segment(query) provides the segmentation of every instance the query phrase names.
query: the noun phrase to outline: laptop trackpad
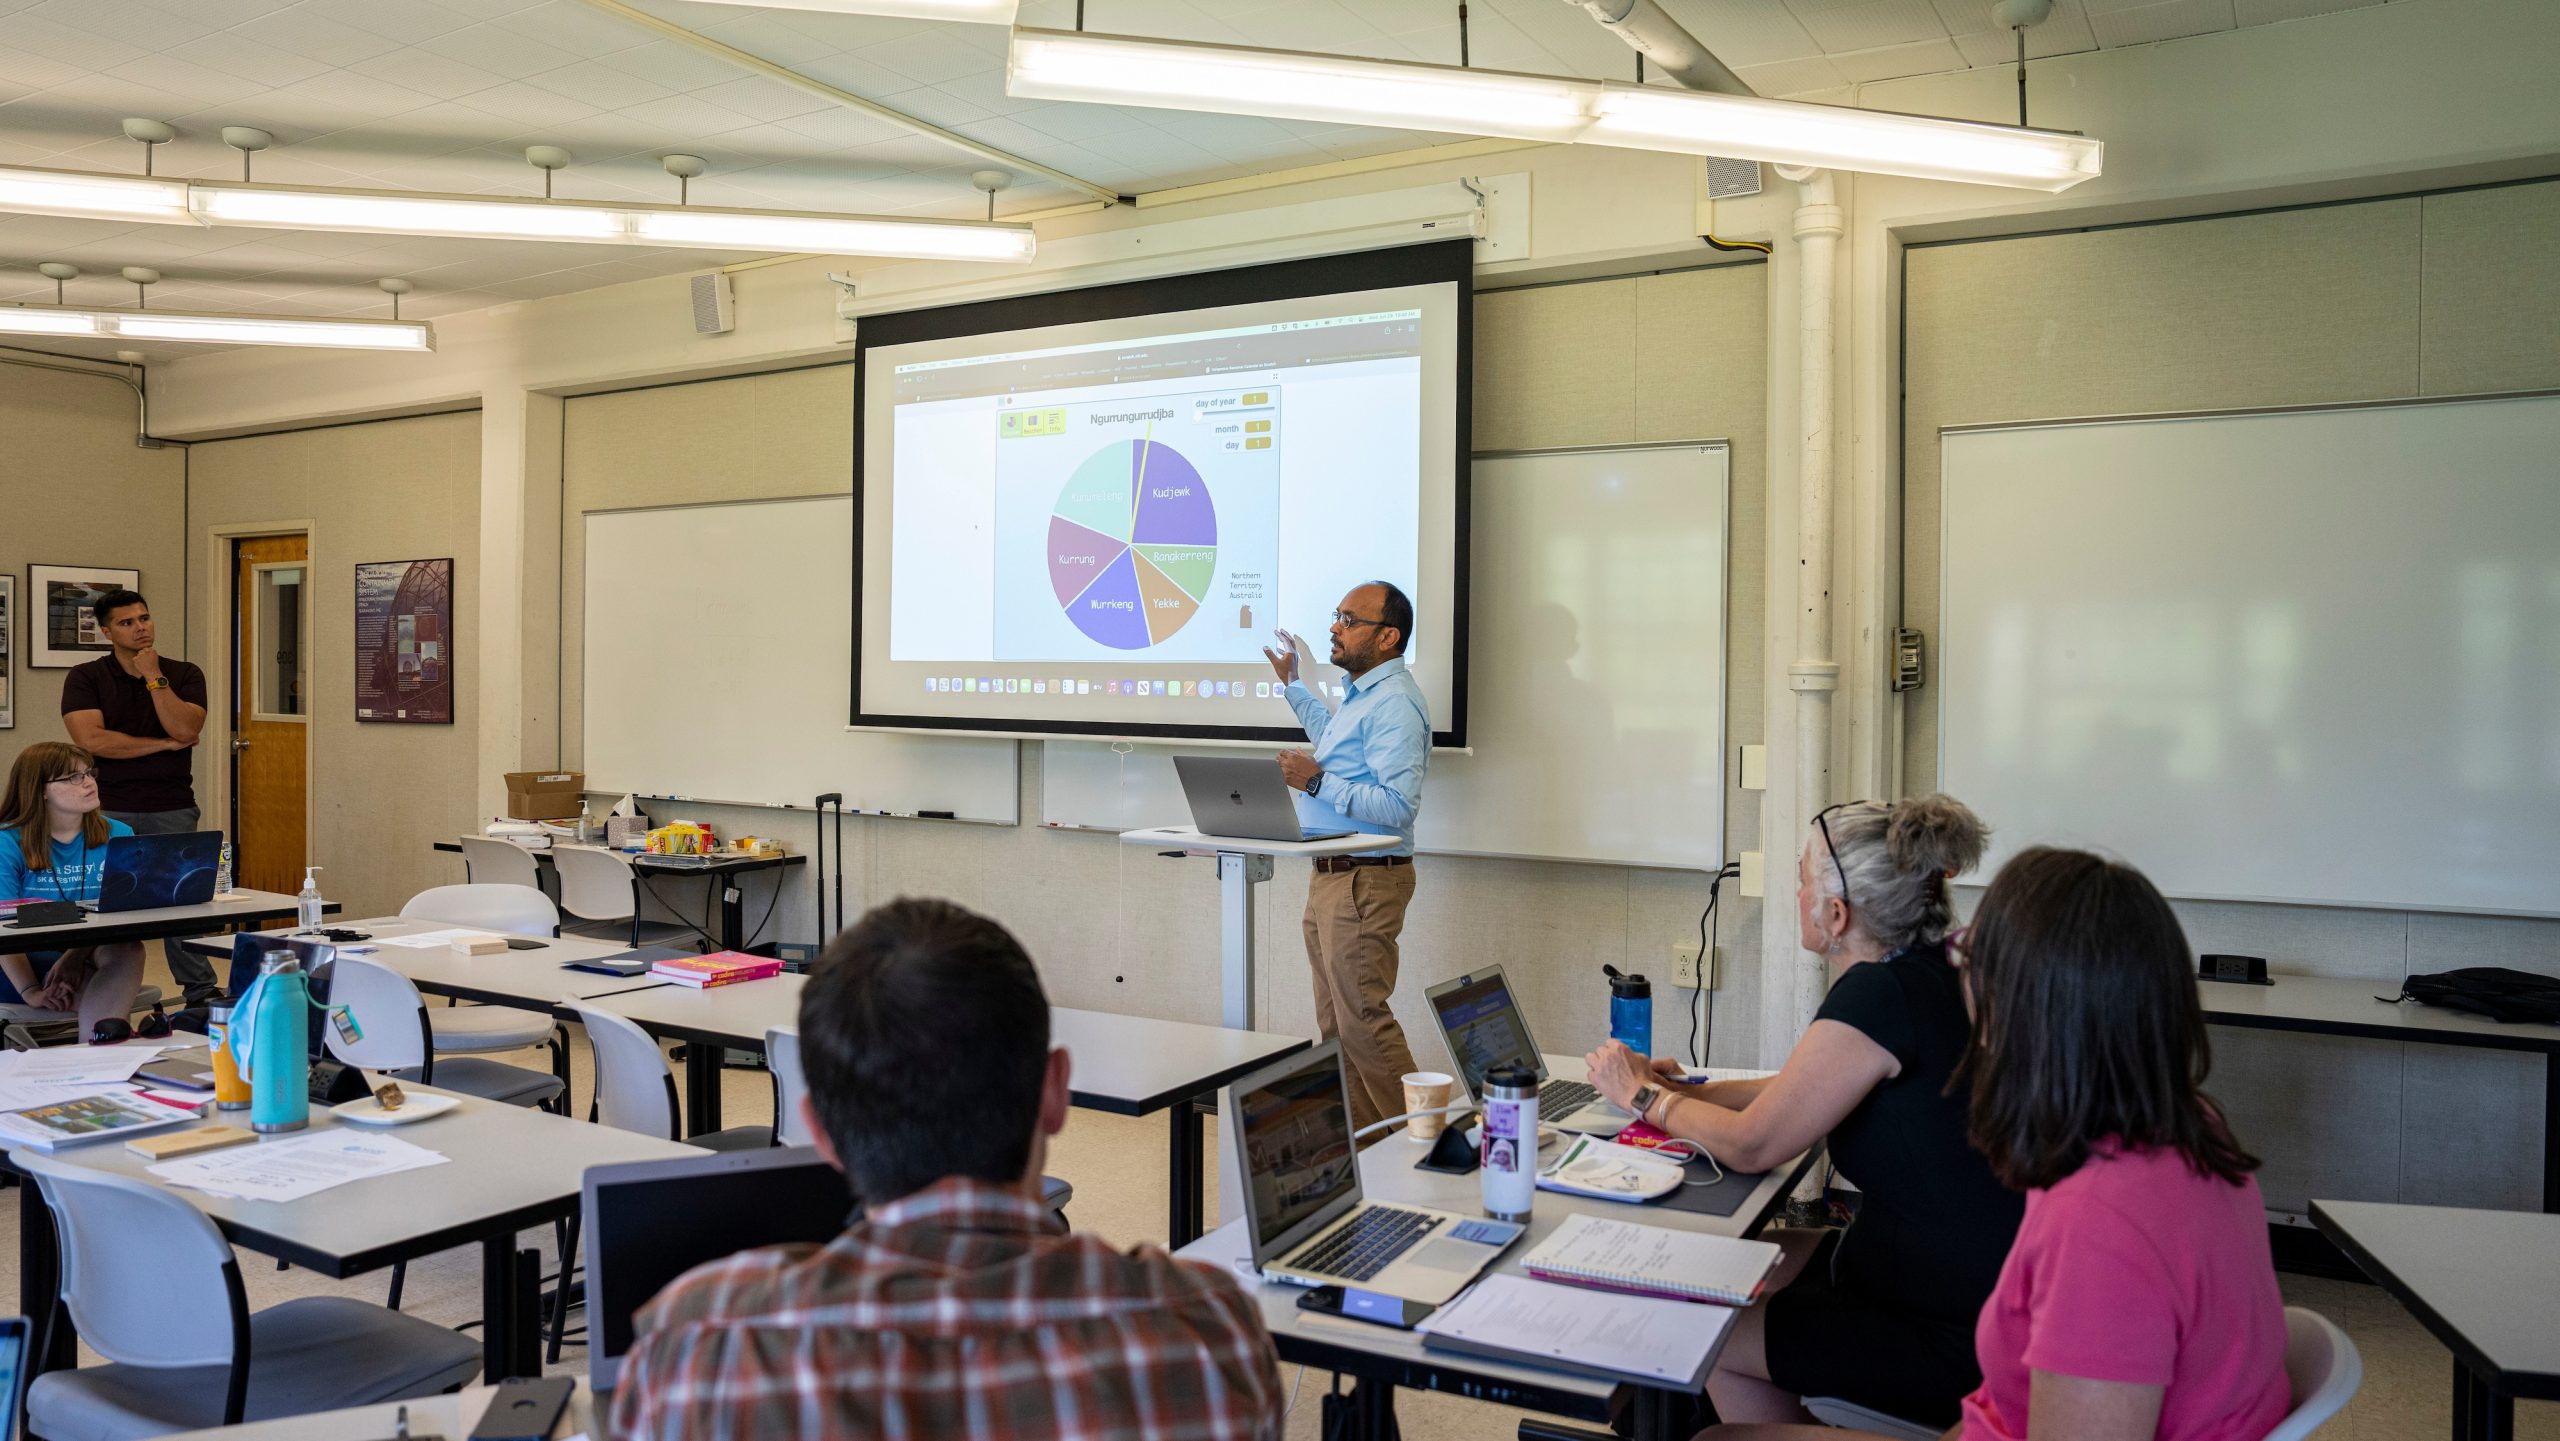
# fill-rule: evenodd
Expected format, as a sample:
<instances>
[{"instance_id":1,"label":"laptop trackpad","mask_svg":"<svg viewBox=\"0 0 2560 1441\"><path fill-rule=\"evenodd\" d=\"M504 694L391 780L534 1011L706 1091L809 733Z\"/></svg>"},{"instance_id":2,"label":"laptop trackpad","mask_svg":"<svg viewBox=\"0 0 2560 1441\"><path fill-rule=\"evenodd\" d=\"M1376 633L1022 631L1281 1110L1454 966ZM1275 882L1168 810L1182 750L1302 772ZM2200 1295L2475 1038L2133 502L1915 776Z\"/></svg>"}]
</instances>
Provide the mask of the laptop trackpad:
<instances>
[{"instance_id":1,"label":"laptop trackpad","mask_svg":"<svg viewBox=\"0 0 2560 1441\"><path fill-rule=\"evenodd\" d=\"M1437 1270L1471 1272L1485 1264L1488 1252L1487 1247L1443 1237L1430 1240L1410 1253L1406 1259L1413 1264Z\"/></svg>"}]
</instances>

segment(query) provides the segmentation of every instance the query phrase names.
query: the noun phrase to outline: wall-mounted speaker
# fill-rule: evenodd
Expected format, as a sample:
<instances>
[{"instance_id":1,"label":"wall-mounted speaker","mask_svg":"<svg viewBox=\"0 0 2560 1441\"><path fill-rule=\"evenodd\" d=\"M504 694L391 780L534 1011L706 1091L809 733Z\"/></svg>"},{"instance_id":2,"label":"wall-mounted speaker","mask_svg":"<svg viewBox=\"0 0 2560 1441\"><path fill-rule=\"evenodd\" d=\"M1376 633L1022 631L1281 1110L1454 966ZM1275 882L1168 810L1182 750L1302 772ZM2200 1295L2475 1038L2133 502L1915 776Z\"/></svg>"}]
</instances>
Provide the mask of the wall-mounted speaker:
<instances>
[{"instance_id":1,"label":"wall-mounted speaker","mask_svg":"<svg viewBox=\"0 0 2560 1441\"><path fill-rule=\"evenodd\" d=\"M734 303L731 278L728 274L716 271L696 274L690 277L690 298L693 329L700 335L726 334L734 329Z\"/></svg>"}]
</instances>

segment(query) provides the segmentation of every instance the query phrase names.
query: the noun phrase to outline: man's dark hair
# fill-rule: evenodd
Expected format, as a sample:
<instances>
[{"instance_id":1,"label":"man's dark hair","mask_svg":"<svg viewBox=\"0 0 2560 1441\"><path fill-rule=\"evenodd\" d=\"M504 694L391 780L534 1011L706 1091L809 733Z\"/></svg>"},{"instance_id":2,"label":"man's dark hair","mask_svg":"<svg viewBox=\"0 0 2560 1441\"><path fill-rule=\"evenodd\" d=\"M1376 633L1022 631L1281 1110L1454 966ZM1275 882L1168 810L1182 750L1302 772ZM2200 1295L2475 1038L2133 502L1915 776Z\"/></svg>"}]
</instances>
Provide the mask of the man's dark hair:
<instances>
[{"instance_id":1,"label":"man's dark hair","mask_svg":"<svg viewBox=\"0 0 2560 1441\"><path fill-rule=\"evenodd\" d=\"M108 626L115 611L134 605L148 606L145 597L131 589L118 588L107 592L92 603L91 611L96 624L102 629Z\"/></svg>"},{"instance_id":2,"label":"man's dark hair","mask_svg":"<svg viewBox=\"0 0 2560 1441\"><path fill-rule=\"evenodd\" d=\"M1970 1085L1969 1136L2003 1184L2020 1190L2049 1187L2078 1170L2102 1142L2178 1151L2195 1173L2237 1183L2260 1164L2236 1142L2202 1085L2210 1067L2210 1049L2187 939L2165 899L2139 870L2084 851L2035 846L2011 859L1988 887L1963 944L1975 1002L1974 1044L1950 1085Z\"/></svg>"},{"instance_id":3,"label":"man's dark hair","mask_svg":"<svg viewBox=\"0 0 2560 1441\"><path fill-rule=\"evenodd\" d=\"M801 1058L810 1096L856 1194L867 1206L884 1204L954 1175L1006 1186L1018 1181L1028 1168L1049 1056L1049 1007L1034 965L1017 940L998 923L945 900L905 897L874 908L828 945L800 1005Z\"/></svg>"},{"instance_id":4,"label":"man's dark hair","mask_svg":"<svg viewBox=\"0 0 2560 1441\"><path fill-rule=\"evenodd\" d=\"M1405 653L1412 637L1414 616L1412 603L1407 595L1393 583L1381 579L1368 582L1382 590L1381 624L1398 629L1399 637L1394 653L1399 656Z\"/></svg>"}]
</instances>

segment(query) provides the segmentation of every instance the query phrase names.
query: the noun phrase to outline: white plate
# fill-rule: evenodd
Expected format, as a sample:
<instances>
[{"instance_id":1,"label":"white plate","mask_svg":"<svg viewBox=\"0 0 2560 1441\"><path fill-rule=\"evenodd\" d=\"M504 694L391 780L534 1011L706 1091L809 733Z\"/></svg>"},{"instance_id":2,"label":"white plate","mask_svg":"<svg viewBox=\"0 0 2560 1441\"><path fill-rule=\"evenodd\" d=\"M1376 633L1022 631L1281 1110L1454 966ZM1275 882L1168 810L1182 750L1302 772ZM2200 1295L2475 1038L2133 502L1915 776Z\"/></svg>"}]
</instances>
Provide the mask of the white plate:
<instances>
[{"instance_id":1,"label":"white plate","mask_svg":"<svg viewBox=\"0 0 2560 1441\"><path fill-rule=\"evenodd\" d=\"M441 1114L458 1106L459 1097L411 1092L397 1111L387 1111L370 1095L334 1106L332 1111L340 1120L360 1125L387 1126L405 1125Z\"/></svg>"}]
</instances>

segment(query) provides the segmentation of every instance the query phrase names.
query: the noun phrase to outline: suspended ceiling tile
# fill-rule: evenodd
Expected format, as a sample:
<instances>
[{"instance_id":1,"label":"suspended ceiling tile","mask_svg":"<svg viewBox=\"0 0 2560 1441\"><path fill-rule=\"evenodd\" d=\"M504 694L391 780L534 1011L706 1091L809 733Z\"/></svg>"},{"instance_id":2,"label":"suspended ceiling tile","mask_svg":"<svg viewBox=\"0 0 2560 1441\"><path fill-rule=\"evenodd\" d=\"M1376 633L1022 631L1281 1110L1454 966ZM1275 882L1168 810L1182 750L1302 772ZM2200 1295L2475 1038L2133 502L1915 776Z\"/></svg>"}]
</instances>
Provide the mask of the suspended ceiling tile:
<instances>
[{"instance_id":1,"label":"suspended ceiling tile","mask_svg":"<svg viewBox=\"0 0 2560 1441\"><path fill-rule=\"evenodd\" d=\"M938 85L960 77L986 71L990 58L984 51L966 43L945 28L925 31L883 43L866 46L856 53L864 59L907 78L910 84Z\"/></svg>"},{"instance_id":2,"label":"suspended ceiling tile","mask_svg":"<svg viewBox=\"0 0 2560 1441\"><path fill-rule=\"evenodd\" d=\"M2028 55L2031 60L2092 51L2099 48L2086 14L2059 6L2045 23L2027 30ZM1972 65L1984 68L2015 64L2015 38L2011 32L1986 29L1957 35L1956 44Z\"/></svg>"},{"instance_id":3,"label":"suspended ceiling tile","mask_svg":"<svg viewBox=\"0 0 2560 1441\"><path fill-rule=\"evenodd\" d=\"M504 83L506 76L418 47L405 47L345 68L353 74L390 83L441 100L453 100Z\"/></svg>"},{"instance_id":4,"label":"suspended ceiling tile","mask_svg":"<svg viewBox=\"0 0 2560 1441\"><path fill-rule=\"evenodd\" d=\"M1788 0L1788 7L1825 52L1835 56L1849 52L1944 37L1947 29L1928 0Z\"/></svg>"},{"instance_id":5,"label":"suspended ceiling tile","mask_svg":"<svg viewBox=\"0 0 2560 1441\"><path fill-rule=\"evenodd\" d=\"M1939 39L1834 55L1831 62L1852 84L1968 69L1962 54L1950 39Z\"/></svg>"},{"instance_id":6,"label":"suspended ceiling tile","mask_svg":"<svg viewBox=\"0 0 2560 1441\"><path fill-rule=\"evenodd\" d=\"M813 144L827 148L841 148L871 143L897 135L910 133L905 128L867 113L844 108L832 108L775 122L781 128L805 137Z\"/></svg>"},{"instance_id":7,"label":"suspended ceiling tile","mask_svg":"<svg viewBox=\"0 0 2560 1441\"><path fill-rule=\"evenodd\" d=\"M282 51L232 30L198 39L186 46L186 58L196 63L266 85L290 84L328 71L330 63Z\"/></svg>"},{"instance_id":8,"label":"suspended ceiling tile","mask_svg":"<svg viewBox=\"0 0 2560 1441\"><path fill-rule=\"evenodd\" d=\"M88 72L106 69L141 57L146 51L117 39L31 14L21 14L7 20L8 46Z\"/></svg>"},{"instance_id":9,"label":"suspended ceiling tile","mask_svg":"<svg viewBox=\"0 0 2560 1441\"><path fill-rule=\"evenodd\" d=\"M1796 17L1782 5L1766 0L1668 0L1667 6L1724 64L1736 68L1818 57L1823 52Z\"/></svg>"},{"instance_id":10,"label":"suspended ceiling tile","mask_svg":"<svg viewBox=\"0 0 2560 1441\"><path fill-rule=\"evenodd\" d=\"M2092 27L2101 45L2110 48L2157 42L2232 29L2236 25L2231 0L2168 0L2135 8L2098 12L2093 4Z\"/></svg>"},{"instance_id":11,"label":"suspended ceiling tile","mask_svg":"<svg viewBox=\"0 0 2560 1441\"><path fill-rule=\"evenodd\" d=\"M683 91L723 82L745 72L733 64L671 40L653 40L647 44L595 58L598 65L639 78L674 91Z\"/></svg>"},{"instance_id":12,"label":"suspended ceiling tile","mask_svg":"<svg viewBox=\"0 0 2560 1441\"><path fill-rule=\"evenodd\" d=\"M2235 0L2235 20L2241 26L2271 23L2337 13L2382 4L2385 0Z\"/></svg>"},{"instance_id":13,"label":"suspended ceiling tile","mask_svg":"<svg viewBox=\"0 0 2560 1441\"><path fill-rule=\"evenodd\" d=\"M1736 74L1762 96L1780 97L1840 88L1848 83L1828 57L1816 58L1736 68Z\"/></svg>"},{"instance_id":14,"label":"suspended ceiling tile","mask_svg":"<svg viewBox=\"0 0 2560 1441\"><path fill-rule=\"evenodd\" d=\"M156 11L181 16L212 29L224 29L291 7L297 0L154 0L150 7Z\"/></svg>"},{"instance_id":15,"label":"suspended ceiling tile","mask_svg":"<svg viewBox=\"0 0 2560 1441\"><path fill-rule=\"evenodd\" d=\"M30 90L39 90L69 83L91 72L81 66L53 59L9 45L0 45L0 77ZM0 20L0 28L8 23Z\"/></svg>"},{"instance_id":16,"label":"suspended ceiling tile","mask_svg":"<svg viewBox=\"0 0 2560 1441\"><path fill-rule=\"evenodd\" d=\"M693 92L698 98L738 113L754 121L770 123L825 110L842 108L835 102L763 75L745 75L740 78Z\"/></svg>"},{"instance_id":17,"label":"suspended ceiling tile","mask_svg":"<svg viewBox=\"0 0 2560 1441\"><path fill-rule=\"evenodd\" d=\"M1057 140L1074 141L1129 128L1145 123L1135 110L1117 107L1068 103L1054 103L1029 107L1014 113L1011 119Z\"/></svg>"},{"instance_id":18,"label":"suspended ceiling tile","mask_svg":"<svg viewBox=\"0 0 2560 1441\"><path fill-rule=\"evenodd\" d=\"M526 37L492 22L485 22L427 40L420 47L436 54L461 61L509 79L521 79L558 67L570 60L547 47L527 43Z\"/></svg>"},{"instance_id":19,"label":"suspended ceiling tile","mask_svg":"<svg viewBox=\"0 0 2560 1441\"><path fill-rule=\"evenodd\" d=\"M488 22L531 41L555 53L560 61L583 57L589 58L637 47L652 39L652 32L573 0L548 0L544 3L501 15Z\"/></svg>"},{"instance_id":20,"label":"suspended ceiling tile","mask_svg":"<svg viewBox=\"0 0 2560 1441\"><path fill-rule=\"evenodd\" d=\"M308 3L235 25L226 33L278 51L311 60L333 68L345 66L398 49L400 42L329 18L320 8Z\"/></svg>"},{"instance_id":21,"label":"suspended ceiling tile","mask_svg":"<svg viewBox=\"0 0 2560 1441\"><path fill-rule=\"evenodd\" d=\"M139 0L51 0L28 9L11 22L12 26L29 21L49 21L147 49L156 49L200 38L222 27L184 10L157 9Z\"/></svg>"},{"instance_id":22,"label":"suspended ceiling tile","mask_svg":"<svg viewBox=\"0 0 2560 1441\"><path fill-rule=\"evenodd\" d=\"M867 98L876 99L885 94L914 87L915 81L857 52L847 52L827 56L790 67L806 77Z\"/></svg>"},{"instance_id":23,"label":"suspended ceiling tile","mask_svg":"<svg viewBox=\"0 0 2560 1441\"><path fill-rule=\"evenodd\" d=\"M596 106L542 88L534 81L510 81L470 95L465 100L472 108L485 111L517 125L538 128L571 123L590 118L599 113Z\"/></svg>"},{"instance_id":24,"label":"suspended ceiling tile","mask_svg":"<svg viewBox=\"0 0 2560 1441\"><path fill-rule=\"evenodd\" d=\"M687 26L718 41L768 61L790 67L825 58L849 47L845 44L820 39L786 22L781 12L747 11L736 11L738 18L706 23L698 19Z\"/></svg>"},{"instance_id":25,"label":"suspended ceiling tile","mask_svg":"<svg viewBox=\"0 0 2560 1441\"><path fill-rule=\"evenodd\" d=\"M746 127L756 122L737 112L690 95L676 95L626 108L615 112L647 130L642 133L663 136L672 140L699 139Z\"/></svg>"},{"instance_id":26,"label":"suspended ceiling tile","mask_svg":"<svg viewBox=\"0 0 2560 1441\"><path fill-rule=\"evenodd\" d=\"M466 27L481 18L433 0L327 0L331 16L354 26L413 45L421 41Z\"/></svg>"},{"instance_id":27,"label":"suspended ceiling tile","mask_svg":"<svg viewBox=\"0 0 2560 1441\"><path fill-rule=\"evenodd\" d=\"M947 128L991 117L991 112L967 100L935 87L926 86L872 98L891 109L936 126Z\"/></svg>"}]
</instances>

